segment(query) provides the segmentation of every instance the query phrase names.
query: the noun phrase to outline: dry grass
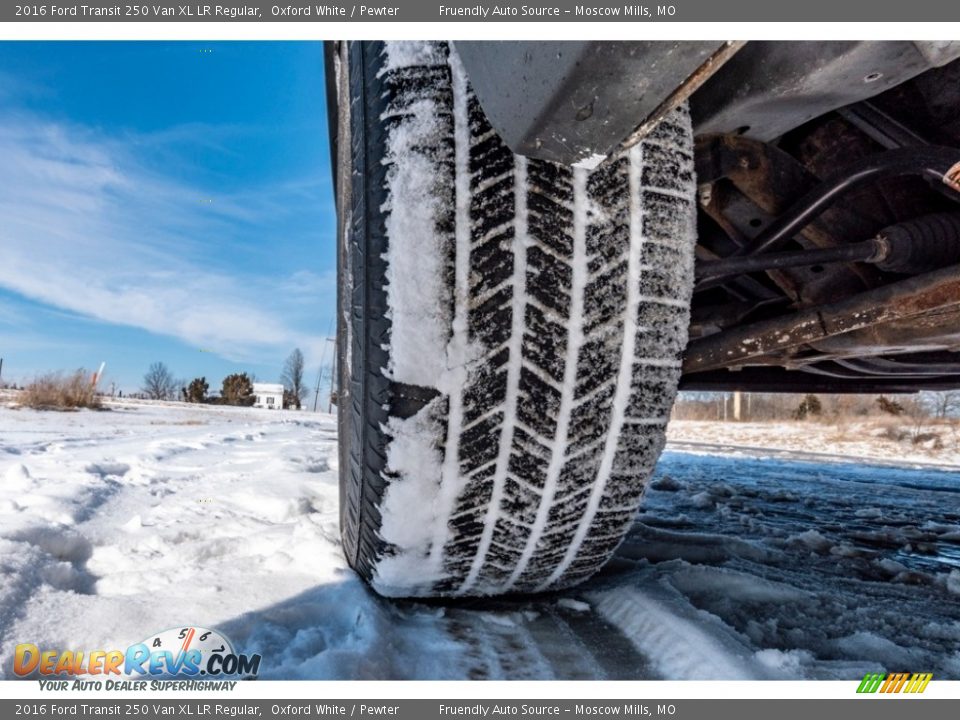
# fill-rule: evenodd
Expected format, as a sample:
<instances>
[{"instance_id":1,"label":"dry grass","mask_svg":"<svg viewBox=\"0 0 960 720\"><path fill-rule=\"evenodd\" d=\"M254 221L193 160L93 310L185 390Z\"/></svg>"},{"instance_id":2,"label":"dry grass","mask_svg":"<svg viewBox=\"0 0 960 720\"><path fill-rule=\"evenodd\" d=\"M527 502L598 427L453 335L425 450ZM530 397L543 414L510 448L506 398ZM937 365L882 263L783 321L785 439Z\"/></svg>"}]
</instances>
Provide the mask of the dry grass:
<instances>
[{"instance_id":1,"label":"dry grass","mask_svg":"<svg viewBox=\"0 0 960 720\"><path fill-rule=\"evenodd\" d=\"M26 387L19 397L20 404L33 408L44 410L67 410L81 408L92 408L97 409L102 406L91 382L91 375L88 371L81 369L69 374L59 373L51 373L37 378Z\"/></svg>"},{"instance_id":2,"label":"dry grass","mask_svg":"<svg viewBox=\"0 0 960 720\"><path fill-rule=\"evenodd\" d=\"M827 440L840 443L861 442L867 435L879 441L895 445L910 445L933 452L948 449L960 449L960 422L940 419L928 419L920 423L915 422L908 418L884 416L865 421L861 418L835 418L826 424L832 424L834 432L827 436Z\"/></svg>"}]
</instances>

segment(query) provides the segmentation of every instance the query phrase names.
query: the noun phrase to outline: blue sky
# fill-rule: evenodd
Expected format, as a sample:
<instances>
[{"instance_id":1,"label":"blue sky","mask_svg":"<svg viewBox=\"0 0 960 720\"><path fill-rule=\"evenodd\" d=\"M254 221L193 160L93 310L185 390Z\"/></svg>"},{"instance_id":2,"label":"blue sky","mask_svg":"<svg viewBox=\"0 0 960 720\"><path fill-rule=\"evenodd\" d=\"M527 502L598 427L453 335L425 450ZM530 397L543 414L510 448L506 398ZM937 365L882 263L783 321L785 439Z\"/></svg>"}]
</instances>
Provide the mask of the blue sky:
<instances>
[{"instance_id":1,"label":"blue sky","mask_svg":"<svg viewBox=\"0 0 960 720\"><path fill-rule=\"evenodd\" d=\"M23 382L42 372L95 367L106 360L105 384L135 392L150 362L164 361L178 378L205 376L213 389L230 372L248 371L264 381L277 381L285 358L295 346L305 351L309 378L331 354L327 343L335 308L335 220L327 134L321 43L212 42L0 42L0 355L4 358L3 379Z\"/></svg>"}]
</instances>

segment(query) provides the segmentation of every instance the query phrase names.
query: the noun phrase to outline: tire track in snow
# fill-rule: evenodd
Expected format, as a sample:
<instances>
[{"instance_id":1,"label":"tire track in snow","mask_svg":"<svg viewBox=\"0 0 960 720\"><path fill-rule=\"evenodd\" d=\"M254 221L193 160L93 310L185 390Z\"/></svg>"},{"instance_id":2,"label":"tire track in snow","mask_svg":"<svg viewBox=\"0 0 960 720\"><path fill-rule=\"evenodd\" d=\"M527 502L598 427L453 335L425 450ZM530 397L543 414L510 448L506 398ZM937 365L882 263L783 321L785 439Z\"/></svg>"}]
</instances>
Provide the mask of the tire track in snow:
<instances>
[{"instance_id":1,"label":"tire track in snow","mask_svg":"<svg viewBox=\"0 0 960 720\"><path fill-rule=\"evenodd\" d=\"M702 630L703 618L698 618L699 624L674 612L650 594L636 588L622 588L605 592L587 593L600 614L621 630L639 652L649 658L654 669L663 679L723 679L744 680L757 679L759 673L747 663L743 657L727 648L738 646L728 637L725 644L714 636Z\"/></svg>"}]
</instances>

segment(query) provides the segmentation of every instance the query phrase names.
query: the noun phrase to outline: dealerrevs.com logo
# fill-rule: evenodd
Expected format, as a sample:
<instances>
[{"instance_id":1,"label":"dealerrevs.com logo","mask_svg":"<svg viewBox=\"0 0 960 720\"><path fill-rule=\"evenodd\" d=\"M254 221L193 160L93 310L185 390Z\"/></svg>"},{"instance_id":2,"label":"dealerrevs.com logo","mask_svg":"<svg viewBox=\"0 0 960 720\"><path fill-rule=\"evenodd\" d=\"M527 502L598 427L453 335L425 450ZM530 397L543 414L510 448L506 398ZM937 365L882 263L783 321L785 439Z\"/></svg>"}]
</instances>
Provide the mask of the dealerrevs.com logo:
<instances>
[{"instance_id":1,"label":"dealerrevs.com logo","mask_svg":"<svg viewBox=\"0 0 960 720\"><path fill-rule=\"evenodd\" d=\"M13 666L14 674L19 677L36 677L50 689L146 689L146 680L197 680L198 689L211 689L212 681L252 679L258 675L261 658L259 654L247 655L235 653L231 643L222 633L202 627L190 626L170 629L156 634L123 650L64 650L44 648L30 642L16 645ZM151 683L151 689L173 686ZM120 681L111 678L122 675L128 679Z\"/></svg>"}]
</instances>

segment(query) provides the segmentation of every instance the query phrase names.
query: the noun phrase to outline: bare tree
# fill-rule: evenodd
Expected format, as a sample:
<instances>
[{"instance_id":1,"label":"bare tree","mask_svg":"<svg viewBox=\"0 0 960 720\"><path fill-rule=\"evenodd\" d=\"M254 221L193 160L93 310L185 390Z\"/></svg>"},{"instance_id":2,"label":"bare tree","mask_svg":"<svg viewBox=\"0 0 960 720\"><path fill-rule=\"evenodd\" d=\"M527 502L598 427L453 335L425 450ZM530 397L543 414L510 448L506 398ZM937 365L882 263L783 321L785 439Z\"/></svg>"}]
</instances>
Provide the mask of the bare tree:
<instances>
[{"instance_id":1,"label":"bare tree","mask_svg":"<svg viewBox=\"0 0 960 720\"><path fill-rule=\"evenodd\" d=\"M153 362L144 376L142 391L148 399L176 399L179 387L178 382L164 363L160 362Z\"/></svg>"},{"instance_id":2,"label":"bare tree","mask_svg":"<svg viewBox=\"0 0 960 720\"><path fill-rule=\"evenodd\" d=\"M305 364L303 354L299 348L295 348L288 357L285 362L281 380L290 399L297 409L301 409L302 402L307 392L307 388L304 385L303 377Z\"/></svg>"},{"instance_id":3,"label":"bare tree","mask_svg":"<svg viewBox=\"0 0 960 720\"><path fill-rule=\"evenodd\" d=\"M924 439L924 426L930 418L930 411L925 398L919 394L913 394L904 397L895 403L902 409L899 415L910 421L910 426L911 439L915 444Z\"/></svg>"},{"instance_id":4,"label":"bare tree","mask_svg":"<svg viewBox=\"0 0 960 720\"><path fill-rule=\"evenodd\" d=\"M945 419L954 416L960 412L960 390L951 390L931 393L930 398L935 416L940 419Z\"/></svg>"}]
</instances>

